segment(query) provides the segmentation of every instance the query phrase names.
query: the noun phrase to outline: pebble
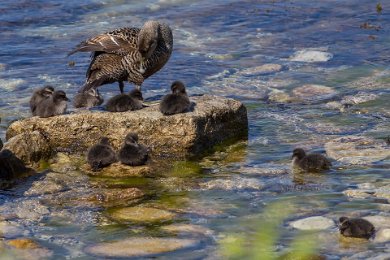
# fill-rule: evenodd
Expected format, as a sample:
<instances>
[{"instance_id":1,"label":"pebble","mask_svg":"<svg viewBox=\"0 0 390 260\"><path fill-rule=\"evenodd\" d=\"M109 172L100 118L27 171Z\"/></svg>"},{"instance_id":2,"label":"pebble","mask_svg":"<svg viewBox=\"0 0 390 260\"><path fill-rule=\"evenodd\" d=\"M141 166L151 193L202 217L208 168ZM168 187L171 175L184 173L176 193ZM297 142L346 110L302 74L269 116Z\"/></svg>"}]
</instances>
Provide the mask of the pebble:
<instances>
[{"instance_id":1,"label":"pebble","mask_svg":"<svg viewBox=\"0 0 390 260\"><path fill-rule=\"evenodd\" d=\"M362 92L357 93L359 94L346 96L341 100L341 104L346 105L354 105L358 104L363 103L374 100L378 98L378 95L374 94L373 94Z\"/></svg>"},{"instance_id":2,"label":"pebble","mask_svg":"<svg viewBox=\"0 0 390 260\"><path fill-rule=\"evenodd\" d=\"M313 62L326 62L333 58L333 54L323 51L313 50L308 49L304 50L296 51L293 56L289 57L291 61L304 62L312 63Z\"/></svg>"},{"instance_id":3,"label":"pebble","mask_svg":"<svg viewBox=\"0 0 390 260\"><path fill-rule=\"evenodd\" d=\"M28 235L29 232L22 229L19 225L6 221L1 221L0 224L0 236L6 238L12 238L19 237L24 235Z\"/></svg>"},{"instance_id":4,"label":"pebble","mask_svg":"<svg viewBox=\"0 0 390 260\"><path fill-rule=\"evenodd\" d=\"M87 247L85 251L89 254L104 258L109 257L145 257L168 252L174 251L180 249L196 246L199 242L197 240L187 239L165 238L139 237L135 238L130 238L113 242L102 243Z\"/></svg>"},{"instance_id":5,"label":"pebble","mask_svg":"<svg viewBox=\"0 0 390 260\"><path fill-rule=\"evenodd\" d=\"M336 95L337 93L333 88L321 85L311 84L308 84L301 86L294 89L293 90L292 92L295 97L300 99L304 101L318 101L331 98L332 97Z\"/></svg>"},{"instance_id":6,"label":"pebble","mask_svg":"<svg viewBox=\"0 0 390 260\"><path fill-rule=\"evenodd\" d=\"M216 179L199 184L200 188L204 190L210 190L214 189L227 190L231 191L232 190L242 190L246 189L259 190L263 189L265 185L264 184L263 182L255 178L251 178L235 177L236 178L226 179Z\"/></svg>"},{"instance_id":7,"label":"pebble","mask_svg":"<svg viewBox=\"0 0 390 260\"><path fill-rule=\"evenodd\" d=\"M116 210L110 216L116 220L123 221L146 222L159 222L170 221L177 215L169 211L155 208L147 207L137 206L135 207L128 207Z\"/></svg>"},{"instance_id":8,"label":"pebble","mask_svg":"<svg viewBox=\"0 0 390 260\"><path fill-rule=\"evenodd\" d=\"M278 64L265 64L259 66L247 68L242 70L238 72L238 74L246 76L252 75L263 74L275 73L281 71L282 69L282 65Z\"/></svg>"},{"instance_id":9,"label":"pebble","mask_svg":"<svg viewBox=\"0 0 390 260\"><path fill-rule=\"evenodd\" d=\"M335 225L334 221L328 218L320 216L312 216L314 217L310 217L291 222L290 225L294 228L301 230L324 230L335 226Z\"/></svg>"},{"instance_id":10,"label":"pebble","mask_svg":"<svg viewBox=\"0 0 390 260\"><path fill-rule=\"evenodd\" d=\"M214 232L211 230L205 227L199 225L187 224L172 224L170 225L169 225L161 227L162 230L167 232L171 232L177 234L188 234L186 233L192 234L196 234L205 236L209 236L213 235Z\"/></svg>"}]
</instances>

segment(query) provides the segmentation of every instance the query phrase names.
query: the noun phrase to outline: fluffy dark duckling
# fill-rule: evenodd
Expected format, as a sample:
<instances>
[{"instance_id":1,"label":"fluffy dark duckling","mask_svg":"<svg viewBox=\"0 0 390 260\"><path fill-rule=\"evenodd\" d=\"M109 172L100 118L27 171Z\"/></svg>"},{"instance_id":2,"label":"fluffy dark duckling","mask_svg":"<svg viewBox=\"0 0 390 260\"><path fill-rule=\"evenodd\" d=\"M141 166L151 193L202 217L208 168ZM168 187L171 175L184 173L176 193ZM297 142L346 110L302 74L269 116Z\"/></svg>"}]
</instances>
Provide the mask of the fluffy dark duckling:
<instances>
[{"instance_id":1,"label":"fluffy dark duckling","mask_svg":"<svg viewBox=\"0 0 390 260\"><path fill-rule=\"evenodd\" d=\"M107 137L103 137L98 144L96 144L89 148L87 156L87 160L93 171L97 171L102 169L117 161L115 153L111 146L111 145L108 138Z\"/></svg>"},{"instance_id":2,"label":"fluffy dark duckling","mask_svg":"<svg viewBox=\"0 0 390 260\"><path fill-rule=\"evenodd\" d=\"M340 217L339 221L340 223L339 229L341 234L344 236L348 237L363 238L368 239L375 234L375 227L368 221L364 219L358 218L352 218L350 219L346 217Z\"/></svg>"},{"instance_id":3,"label":"fluffy dark duckling","mask_svg":"<svg viewBox=\"0 0 390 260\"><path fill-rule=\"evenodd\" d=\"M75 108L80 108L84 107L88 108L101 105L104 101L104 100L100 95L98 90L93 88L84 92L76 94L74 98L73 104Z\"/></svg>"},{"instance_id":4,"label":"fluffy dark duckling","mask_svg":"<svg viewBox=\"0 0 390 260\"><path fill-rule=\"evenodd\" d=\"M171 86L172 94L167 94L169 95L164 96L160 104L160 111L165 115L171 115L185 112L189 110L191 104L186 92L185 85L180 81L174 81Z\"/></svg>"},{"instance_id":5,"label":"fluffy dark duckling","mask_svg":"<svg viewBox=\"0 0 390 260\"><path fill-rule=\"evenodd\" d=\"M36 116L36 111L37 105L43 101L43 100L47 99L52 96L54 92L54 88L51 86L45 86L45 87L34 90L33 94L29 102L30 108L33 116Z\"/></svg>"},{"instance_id":6,"label":"fluffy dark duckling","mask_svg":"<svg viewBox=\"0 0 390 260\"><path fill-rule=\"evenodd\" d=\"M106 109L111 112L121 112L138 110L142 108L143 107L142 103L143 99L142 94L140 90L134 89L128 94L121 94L113 97L109 100L108 101L106 105Z\"/></svg>"},{"instance_id":7,"label":"fluffy dark duckling","mask_svg":"<svg viewBox=\"0 0 390 260\"><path fill-rule=\"evenodd\" d=\"M308 172L312 171L313 172L330 169L331 165L331 162L324 156L320 154L315 153L306 155L305 151L300 148L298 148L293 150L292 160L293 166L298 168L301 170Z\"/></svg>"},{"instance_id":8,"label":"fluffy dark duckling","mask_svg":"<svg viewBox=\"0 0 390 260\"><path fill-rule=\"evenodd\" d=\"M61 115L65 113L67 108L67 103L69 100L67 97L65 92L61 90L60 90L53 92L53 95L48 98L43 100L37 105L36 110L36 115L40 117L45 117L43 118L59 115Z\"/></svg>"},{"instance_id":9,"label":"fluffy dark duckling","mask_svg":"<svg viewBox=\"0 0 390 260\"><path fill-rule=\"evenodd\" d=\"M124 143L121 148L118 154L118 158L120 162L127 165L134 166L144 165L146 162L148 158L148 148L143 145L139 144L138 143L138 135L135 133L129 133L125 138Z\"/></svg>"}]
</instances>

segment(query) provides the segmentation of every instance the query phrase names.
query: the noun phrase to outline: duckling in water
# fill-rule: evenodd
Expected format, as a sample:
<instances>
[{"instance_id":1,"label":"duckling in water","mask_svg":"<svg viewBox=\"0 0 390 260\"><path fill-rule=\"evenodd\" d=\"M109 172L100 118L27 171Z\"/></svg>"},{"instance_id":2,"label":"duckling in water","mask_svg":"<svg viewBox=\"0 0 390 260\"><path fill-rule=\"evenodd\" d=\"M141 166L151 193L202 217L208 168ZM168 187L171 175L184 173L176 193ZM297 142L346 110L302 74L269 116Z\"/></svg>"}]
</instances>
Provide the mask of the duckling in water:
<instances>
[{"instance_id":1,"label":"duckling in water","mask_svg":"<svg viewBox=\"0 0 390 260\"><path fill-rule=\"evenodd\" d=\"M121 94L113 97L109 100L108 101L106 105L106 109L111 112L121 112L138 110L142 108L143 106L142 102L143 100L142 94L140 90L134 89L128 94Z\"/></svg>"},{"instance_id":2,"label":"duckling in water","mask_svg":"<svg viewBox=\"0 0 390 260\"><path fill-rule=\"evenodd\" d=\"M339 217L341 218L339 220L340 224L339 229L341 234L344 236L348 237L363 238L368 239L375 234L375 227L368 221L364 219L358 218Z\"/></svg>"},{"instance_id":3,"label":"duckling in water","mask_svg":"<svg viewBox=\"0 0 390 260\"><path fill-rule=\"evenodd\" d=\"M54 88L51 86L45 86L45 87L37 89L34 91L32 96L29 102L30 108L33 116L36 116L36 109L39 103L40 103L44 100L47 99L52 96L54 92Z\"/></svg>"},{"instance_id":4,"label":"duckling in water","mask_svg":"<svg viewBox=\"0 0 390 260\"><path fill-rule=\"evenodd\" d=\"M120 162L127 165L134 166L144 165L146 162L148 158L148 148L143 145L139 144L138 143L138 135L135 133L129 133L125 138L124 143L121 148L118 154L118 158Z\"/></svg>"},{"instance_id":5,"label":"duckling in water","mask_svg":"<svg viewBox=\"0 0 390 260\"><path fill-rule=\"evenodd\" d=\"M191 104L186 92L185 85L180 81L175 81L171 86L171 88L172 94L167 94L169 95L164 96L160 104L160 111L165 115L171 115L185 112L189 110Z\"/></svg>"},{"instance_id":6,"label":"duckling in water","mask_svg":"<svg viewBox=\"0 0 390 260\"><path fill-rule=\"evenodd\" d=\"M293 150L292 161L293 167L294 167L307 172L317 172L322 170L326 170L330 169L331 165L331 162L324 156L320 154L315 153L306 155L305 151L300 148L298 148Z\"/></svg>"},{"instance_id":7,"label":"duckling in water","mask_svg":"<svg viewBox=\"0 0 390 260\"><path fill-rule=\"evenodd\" d=\"M53 95L48 98L43 100L37 105L36 110L36 115L40 117L44 117L45 118L58 115L61 115L65 113L67 108L67 103L69 100L67 97L65 92L61 90L60 90L53 92Z\"/></svg>"},{"instance_id":8,"label":"duckling in water","mask_svg":"<svg viewBox=\"0 0 390 260\"><path fill-rule=\"evenodd\" d=\"M104 100L100 95L98 89L96 89L92 88L84 92L80 93L79 93L75 95L73 104L75 108L80 108L84 107L88 108L101 105L104 101Z\"/></svg>"},{"instance_id":9,"label":"duckling in water","mask_svg":"<svg viewBox=\"0 0 390 260\"><path fill-rule=\"evenodd\" d=\"M87 160L93 171L97 171L103 168L108 166L113 163L117 161L115 153L111 146L111 145L108 138L107 137L103 137L98 144L93 145L88 151L87 158Z\"/></svg>"}]
</instances>

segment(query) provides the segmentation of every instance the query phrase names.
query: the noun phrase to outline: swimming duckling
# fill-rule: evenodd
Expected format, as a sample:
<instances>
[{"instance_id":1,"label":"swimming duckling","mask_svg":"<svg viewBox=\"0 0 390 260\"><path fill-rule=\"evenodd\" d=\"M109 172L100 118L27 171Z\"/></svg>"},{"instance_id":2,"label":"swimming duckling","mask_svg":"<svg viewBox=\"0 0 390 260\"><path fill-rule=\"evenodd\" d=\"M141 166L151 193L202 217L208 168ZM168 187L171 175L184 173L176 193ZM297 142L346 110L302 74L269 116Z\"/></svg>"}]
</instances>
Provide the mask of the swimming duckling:
<instances>
[{"instance_id":1,"label":"swimming duckling","mask_svg":"<svg viewBox=\"0 0 390 260\"><path fill-rule=\"evenodd\" d=\"M368 221L364 219L360 218L356 218L340 217L339 221L340 223L339 229L341 234L344 236L348 237L363 238L368 239L375 234L375 227Z\"/></svg>"},{"instance_id":2,"label":"swimming duckling","mask_svg":"<svg viewBox=\"0 0 390 260\"><path fill-rule=\"evenodd\" d=\"M121 94L113 97L109 100L108 101L106 105L106 109L111 112L120 112L138 110L142 108L143 107L142 103L143 99L142 94L140 90L134 89L128 94Z\"/></svg>"},{"instance_id":3,"label":"swimming duckling","mask_svg":"<svg viewBox=\"0 0 390 260\"><path fill-rule=\"evenodd\" d=\"M101 105L104 101L104 100L100 95L98 89L93 88L86 91L75 95L73 104L75 108L80 108L84 107L88 108Z\"/></svg>"},{"instance_id":4,"label":"swimming duckling","mask_svg":"<svg viewBox=\"0 0 390 260\"><path fill-rule=\"evenodd\" d=\"M65 92L61 90L60 90L53 92L53 95L48 98L43 100L38 104L37 103L36 111L36 115L40 117L44 117L44 118L63 114L66 112L68 99Z\"/></svg>"},{"instance_id":5,"label":"swimming duckling","mask_svg":"<svg viewBox=\"0 0 390 260\"><path fill-rule=\"evenodd\" d=\"M292 161L293 166L307 172L310 171L317 171L326 170L330 169L331 165L331 162L324 156L320 154L315 153L306 155L305 151L300 148L298 148L293 150Z\"/></svg>"},{"instance_id":6,"label":"swimming duckling","mask_svg":"<svg viewBox=\"0 0 390 260\"><path fill-rule=\"evenodd\" d=\"M39 103L44 100L50 97L54 92L54 88L51 86L45 86L45 87L37 89L34 91L32 96L29 102L30 108L33 116L36 116L36 108Z\"/></svg>"},{"instance_id":7,"label":"swimming duckling","mask_svg":"<svg viewBox=\"0 0 390 260\"><path fill-rule=\"evenodd\" d=\"M174 81L171 86L172 94L165 95L162 100L160 104L160 111L165 115L171 115L188 111L190 106L190 101L187 95L186 90L184 84L180 81Z\"/></svg>"},{"instance_id":8,"label":"swimming duckling","mask_svg":"<svg viewBox=\"0 0 390 260\"><path fill-rule=\"evenodd\" d=\"M143 145L139 144L138 143L138 135L135 133L129 133L125 138L124 143L121 148L118 154L118 158L121 163L132 166L136 166L143 165L145 164L148 158L148 148Z\"/></svg>"},{"instance_id":9,"label":"swimming duckling","mask_svg":"<svg viewBox=\"0 0 390 260\"><path fill-rule=\"evenodd\" d=\"M98 144L96 144L89 148L87 156L87 160L93 171L97 171L103 168L108 166L113 163L117 161L115 153L111 146L108 138L107 137L103 137Z\"/></svg>"}]
</instances>

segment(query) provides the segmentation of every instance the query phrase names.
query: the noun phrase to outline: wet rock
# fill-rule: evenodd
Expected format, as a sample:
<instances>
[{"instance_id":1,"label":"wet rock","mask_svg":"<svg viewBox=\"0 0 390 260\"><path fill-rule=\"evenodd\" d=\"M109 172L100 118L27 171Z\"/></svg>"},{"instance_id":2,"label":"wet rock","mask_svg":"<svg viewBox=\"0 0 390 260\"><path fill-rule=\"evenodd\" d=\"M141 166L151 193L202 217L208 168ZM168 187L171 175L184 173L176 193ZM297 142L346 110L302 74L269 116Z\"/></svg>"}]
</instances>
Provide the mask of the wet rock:
<instances>
[{"instance_id":1,"label":"wet rock","mask_svg":"<svg viewBox=\"0 0 390 260\"><path fill-rule=\"evenodd\" d=\"M345 96L341 101L341 104L346 105L354 105L358 104L363 103L374 100L378 98L378 95L369 93L359 92L358 94L354 95Z\"/></svg>"},{"instance_id":2,"label":"wet rock","mask_svg":"<svg viewBox=\"0 0 390 260\"><path fill-rule=\"evenodd\" d=\"M63 115L49 118L42 118L34 117L14 122L8 129L6 135L8 140L13 137L24 141L19 143L33 144L33 142L29 137L33 131L40 131L33 136L39 136L37 149L34 149L34 155L46 155L46 148L51 147L53 151L66 151L70 153L85 153L90 146L95 143L103 136L107 136L116 150L122 145L124 136L129 132L139 132L140 142L152 148L152 158L183 158L202 155L208 148L225 141L231 142L235 140L247 138L248 123L246 109L240 102L230 99L214 96L205 95L205 96L191 98L194 103L193 111L186 113L169 116L163 116L158 109L158 104L153 104L141 110L137 111L118 113L112 113L100 111L86 111L74 114ZM28 150L27 154L32 154L31 150L27 144L23 146ZM29 160L32 156L24 156L23 159ZM40 156L33 156L35 162ZM19 147L12 146L15 151ZM18 137L21 133L24 137ZM44 142L42 136L46 137Z\"/></svg>"},{"instance_id":3,"label":"wet rock","mask_svg":"<svg viewBox=\"0 0 390 260\"><path fill-rule=\"evenodd\" d=\"M365 216L367 217L362 217L366 220L372 223L377 230L380 228L390 228L390 216Z\"/></svg>"},{"instance_id":4,"label":"wet rock","mask_svg":"<svg viewBox=\"0 0 390 260\"><path fill-rule=\"evenodd\" d=\"M384 228L380 229L376 232L374 242L380 243L389 242L390 240L390 228Z\"/></svg>"},{"instance_id":5,"label":"wet rock","mask_svg":"<svg viewBox=\"0 0 390 260\"><path fill-rule=\"evenodd\" d=\"M11 151L26 164L31 164L33 165L38 163L42 159L48 159L51 155L52 150L44 133L37 130L36 131L26 132L13 137L9 139L5 145L4 149L8 149Z\"/></svg>"},{"instance_id":6,"label":"wet rock","mask_svg":"<svg viewBox=\"0 0 390 260\"><path fill-rule=\"evenodd\" d=\"M135 207L129 207L116 210L110 216L116 220L123 221L146 222L161 222L170 221L177 215L169 211L155 208L147 207L137 206Z\"/></svg>"},{"instance_id":7,"label":"wet rock","mask_svg":"<svg viewBox=\"0 0 390 260\"><path fill-rule=\"evenodd\" d=\"M310 217L291 222L290 225L291 226L297 229L302 230L324 230L329 228L334 227L335 224L334 221L328 218L320 216L313 216L315 217Z\"/></svg>"},{"instance_id":8,"label":"wet rock","mask_svg":"<svg viewBox=\"0 0 390 260\"><path fill-rule=\"evenodd\" d=\"M18 203L16 207L13 209L13 213L17 215L18 218L27 220L31 221L35 221L39 222L45 218L50 212L48 208L40 203L38 200L30 199L32 200L25 200Z\"/></svg>"},{"instance_id":9,"label":"wet rock","mask_svg":"<svg viewBox=\"0 0 390 260\"><path fill-rule=\"evenodd\" d=\"M3 149L0 153L0 188L7 188L15 182L13 181L19 178L27 176L34 173L35 172L31 169L26 167L22 161L17 157L9 150L7 149Z\"/></svg>"},{"instance_id":10,"label":"wet rock","mask_svg":"<svg viewBox=\"0 0 390 260\"><path fill-rule=\"evenodd\" d=\"M371 197L373 193L374 192L367 190L353 189L349 189L344 191L343 190L343 194L349 197L356 198L361 198L359 199L367 198Z\"/></svg>"},{"instance_id":11,"label":"wet rock","mask_svg":"<svg viewBox=\"0 0 390 260\"><path fill-rule=\"evenodd\" d=\"M99 189L91 198L90 196L90 200L102 202L124 202L126 201L140 198L144 196L144 194L140 189L136 188L127 188L119 189L121 188L118 188L114 189Z\"/></svg>"},{"instance_id":12,"label":"wet rock","mask_svg":"<svg viewBox=\"0 0 390 260\"><path fill-rule=\"evenodd\" d=\"M29 232L22 229L21 226L17 225L17 224L6 221L1 221L0 224L0 237L7 238L12 238L19 237L24 235L28 235Z\"/></svg>"},{"instance_id":13,"label":"wet rock","mask_svg":"<svg viewBox=\"0 0 390 260\"><path fill-rule=\"evenodd\" d=\"M390 156L390 146L386 144L383 140L377 140L369 137L359 136L345 136L333 140L325 144L325 147L327 155L338 161L348 164L355 164L360 165L369 164L378 161L382 160Z\"/></svg>"},{"instance_id":14,"label":"wet rock","mask_svg":"<svg viewBox=\"0 0 390 260\"><path fill-rule=\"evenodd\" d=\"M89 164L85 164L80 168L89 175L93 176L116 177L143 177L150 176L152 175L152 171L151 167L147 165L139 166L130 166L124 165L118 162L118 163L111 164L110 166L106 167L99 171L92 171L92 170Z\"/></svg>"},{"instance_id":15,"label":"wet rock","mask_svg":"<svg viewBox=\"0 0 390 260\"><path fill-rule=\"evenodd\" d=\"M321 85L309 84L299 87L295 88L292 92L294 96L295 97L300 99L304 101L319 101L328 99L333 97L337 93L333 88Z\"/></svg>"},{"instance_id":16,"label":"wet rock","mask_svg":"<svg viewBox=\"0 0 390 260\"><path fill-rule=\"evenodd\" d=\"M33 182L30 188L24 192L25 197L26 196L37 196L45 194L52 194L57 193L63 191L67 189L66 185L65 185L59 181L53 180L39 180L34 182Z\"/></svg>"},{"instance_id":17,"label":"wet rock","mask_svg":"<svg viewBox=\"0 0 390 260\"><path fill-rule=\"evenodd\" d=\"M160 228L164 231L173 233L178 234L191 234L207 236L211 236L215 233L213 231L209 229L198 225L188 224L171 224Z\"/></svg>"},{"instance_id":18,"label":"wet rock","mask_svg":"<svg viewBox=\"0 0 390 260\"><path fill-rule=\"evenodd\" d=\"M8 240L6 243L11 246L20 249L32 249L39 248L40 246L38 243L33 240L26 238L20 238L18 239Z\"/></svg>"},{"instance_id":19,"label":"wet rock","mask_svg":"<svg viewBox=\"0 0 390 260\"><path fill-rule=\"evenodd\" d=\"M375 191L374 195L377 197L384 198L388 200L390 200L390 185L388 185L375 189Z\"/></svg>"},{"instance_id":20,"label":"wet rock","mask_svg":"<svg viewBox=\"0 0 390 260\"><path fill-rule=\"evenodd\" d=\"M272 89L269 94L268 93L267 99L272 102L285 103L290 103L298 100L297 99L297 98L292 97L287 93L281 90L273 89Z\"/></svg>"},{"instance_id":21,"label":"wet rock","mask_svg":"<svg viewBox=\"0 0 390 260\"><path fill-rule=\"evenodd\" d=\"M89 254L100 257L145 257L168 252L174 251L180 249L196 246L199 242L197 240L187 239L163 238L136 237L117 241L113 242L108 242L95 245L88 247L84 250Z\"/></svg>"},{"instance_id":22,"label":"wet rock","mask_svg":"<svg viewBox=\"0 0 390 260\"><path fill-rule=\"evenodd\" d=\"M50 169L55 172L65 174L71 171L74 171L78 169L78 166L84 163L84 158L80 158L80 156L74 155L69 155L65 153L57 153L55 157L51 160L50 161Z\"/></svg>"},{"instance_id":23,"label":"wet rock","mask_svg":"<svg viewBox=\"0 0 390 260\"><path fill-rule=\"evenodd\" d=\"M278 72L282 70L282 65L278 64L264 64L264 65L253 67L242 70L238 72L238 74L243 75L252 75L265 74L274 73Z\"/></svg>"},{"instance_id":24,"label":"wet rock","mask_svg":"<svg viewBox=\"0 0 390 260\"><path fill-rule=\"evenodd\" d=\"M303 62L313 63L311 62L324 62L328 61L333 58L333 54L323 51L307 49L308 50L304 50L296 51L292 57L290 57L291 62L292 61Z\"/></svg>"},{"instance_id":25,"label":"wet rock","mask_svg":"<svg viewBox=\"0 0 390 260\"><path fill-rule=\"evenodd\" d=\"M260 190L264 188L264 183L257 179L253 178L249 178L237 177L238 178L224 179L216 179L199 184L200 188L206 190L216 189L225 190L246 190L244 189Z\"/></svg>"}]
</instances>

